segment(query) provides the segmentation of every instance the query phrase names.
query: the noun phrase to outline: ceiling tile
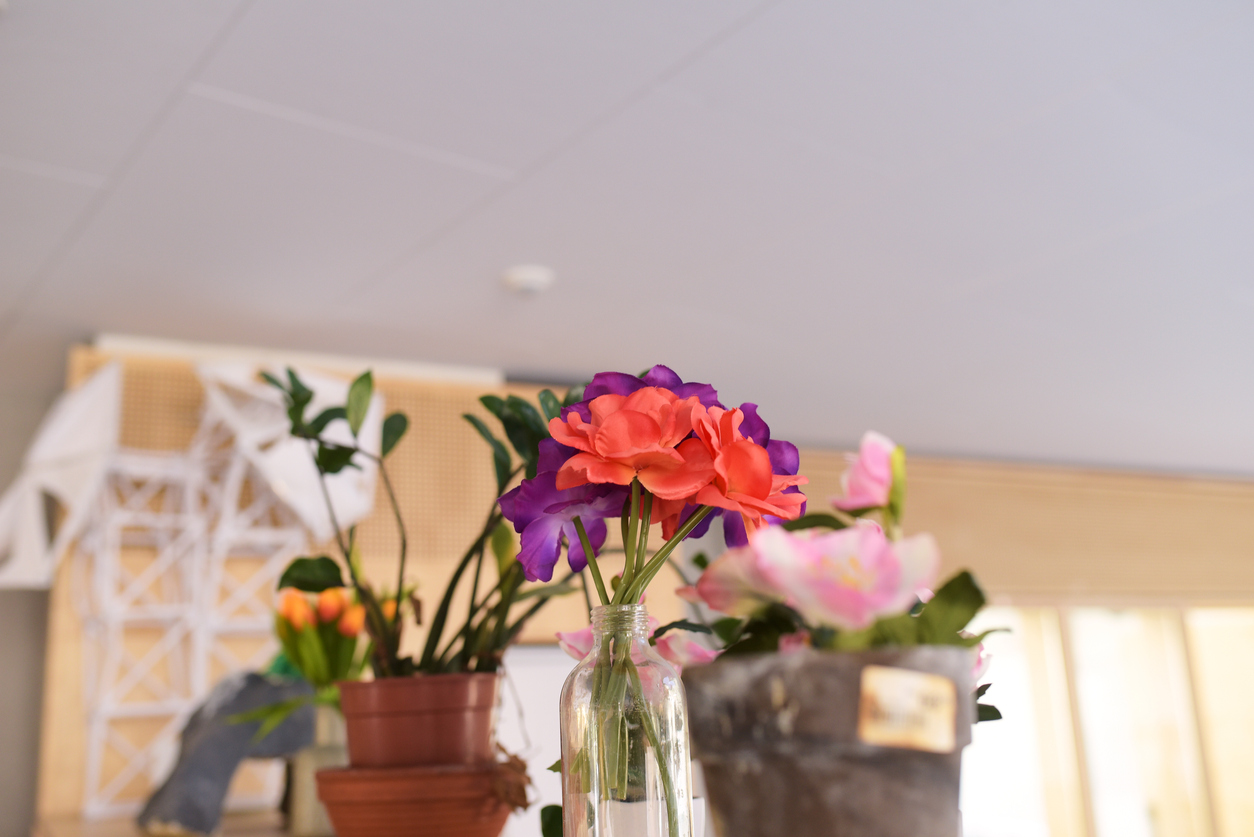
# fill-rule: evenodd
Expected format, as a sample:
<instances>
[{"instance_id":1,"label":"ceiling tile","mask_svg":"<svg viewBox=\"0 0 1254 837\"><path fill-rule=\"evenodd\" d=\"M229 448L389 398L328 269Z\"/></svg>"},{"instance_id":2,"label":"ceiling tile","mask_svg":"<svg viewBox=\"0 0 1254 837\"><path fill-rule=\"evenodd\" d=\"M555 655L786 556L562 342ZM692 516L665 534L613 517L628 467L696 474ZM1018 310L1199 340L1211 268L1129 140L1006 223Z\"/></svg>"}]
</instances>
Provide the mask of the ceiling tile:
<instances>
[{"instance_id":1,"label":"ceiling tile","mask_svg":"<svg viewBox=\"0 0 1254 837\"><path fill-rule=\"evenodd\" d=\"M754 7L760 0L702 0L680 3L646 0L631 3L573 4L561 1L416 3L405 0L375 0L347 5L329 0L260 0L201 76L203 83L502 166L520 169L637 90Z\"/></svg>"},{"instance_id":2,"label":"ceiling tile","mask_svg":"<svg viewBox=\"0 0 1254 837\"><path fill-rule=\"evenodd\" d=\"M132 0L116 3L83 3L72 0L12 0L0 19L0 154L100 175L110 175L155 117L240 4L240 0Z\"/></svg>"},{"instance_id":3,"label":"ceiling tile","mask_svg":"<svg viewBox=\"0 0 1254 837\"><path fill-rule=\"evenodd\" d=\"M37 271L53 254L67 231L96 194L96 190L83 186L59 181L0 166L0 312L7 312Z\"/></svg>"},{"instance_id":4,"label":"ceiling tile","mask_svg":"<svg viewBox=\"0 0 1254 837\"><path fill-rule=\"evenodd\" d=\"M315 334L334 326L335 308L328 304L350 283L376 268L498 181L196 97L189 97L177 108L56 273L43 286L31 315L95 330L131 331L203 339L237 339L297 324Z\"/></svg>"}]
</instances>

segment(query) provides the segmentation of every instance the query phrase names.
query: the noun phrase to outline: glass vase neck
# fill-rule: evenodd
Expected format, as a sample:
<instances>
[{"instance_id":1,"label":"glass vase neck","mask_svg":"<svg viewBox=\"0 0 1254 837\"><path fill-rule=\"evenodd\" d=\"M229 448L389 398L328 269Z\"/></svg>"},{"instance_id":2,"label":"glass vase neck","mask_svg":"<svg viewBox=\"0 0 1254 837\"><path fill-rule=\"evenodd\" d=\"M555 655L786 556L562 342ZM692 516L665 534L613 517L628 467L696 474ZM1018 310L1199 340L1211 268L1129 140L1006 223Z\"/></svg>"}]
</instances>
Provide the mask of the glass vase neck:
<instances>
[{"instance_id":1,"label":"glass vase neck","mask_svg":"<svg viewBox=\"0 0 1254 837\"><path fill-rule=\"evenodd\" d=\"M628 633L644 635L648 628L648 615L644 605L636 604L621 604L594 607L592 611L592 627L595 634Z\"/></svg>"}]
</instances>

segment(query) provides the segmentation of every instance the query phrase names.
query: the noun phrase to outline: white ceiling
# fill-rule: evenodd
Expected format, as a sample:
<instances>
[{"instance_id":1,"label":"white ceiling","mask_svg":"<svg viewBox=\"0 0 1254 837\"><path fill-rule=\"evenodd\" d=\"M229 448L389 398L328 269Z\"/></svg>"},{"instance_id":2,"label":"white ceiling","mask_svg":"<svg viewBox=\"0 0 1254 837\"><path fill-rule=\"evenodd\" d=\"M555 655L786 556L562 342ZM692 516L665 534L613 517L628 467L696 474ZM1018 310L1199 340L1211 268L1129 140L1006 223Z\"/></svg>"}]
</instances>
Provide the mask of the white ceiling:
<instances>
[{"instance_id":1,"label":"white ceiling","mask_svg":"<svg viewBox=\"0 0 1254 837\"><path fill-rule=\"evenodd\" d=\"M102 331L502 367L517 377L578 379L602 368L634 370L659 361L720 388L728 401L757 400L778 435L809 443L848 444L873 425L919 452L1254 476L1254 8L1247 2L919 0L868 4L827 0L634 0L630 3L265 0L12 0L0 17L0 466L7 474L61 381L66 346ZM501 287L501 270L520 261L552 265L559 281L546 295L521 299Z\"/></svg>"}]
</instances>

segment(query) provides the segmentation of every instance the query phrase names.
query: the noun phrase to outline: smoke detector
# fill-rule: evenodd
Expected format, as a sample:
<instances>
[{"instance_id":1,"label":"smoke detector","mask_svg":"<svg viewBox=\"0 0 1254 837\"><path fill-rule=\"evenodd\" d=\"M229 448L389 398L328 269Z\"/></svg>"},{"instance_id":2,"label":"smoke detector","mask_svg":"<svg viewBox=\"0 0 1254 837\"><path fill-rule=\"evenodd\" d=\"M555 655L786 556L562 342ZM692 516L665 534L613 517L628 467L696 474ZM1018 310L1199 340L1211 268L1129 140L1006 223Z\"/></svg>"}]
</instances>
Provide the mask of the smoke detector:
<instances>
[{"instance_id":1,"label":"smoke detector","mask_svg":"<svg viewBox=\"0 0 1254 837\"><path fill-rule=\"evenodd\" d=\"M522 264L512 266L506 269L503 275L503 282L507 288L521 294L536 294L548 289L554 282L556 277L553 269L547 266L535 264Z\"/></svg>"}]
</instances>

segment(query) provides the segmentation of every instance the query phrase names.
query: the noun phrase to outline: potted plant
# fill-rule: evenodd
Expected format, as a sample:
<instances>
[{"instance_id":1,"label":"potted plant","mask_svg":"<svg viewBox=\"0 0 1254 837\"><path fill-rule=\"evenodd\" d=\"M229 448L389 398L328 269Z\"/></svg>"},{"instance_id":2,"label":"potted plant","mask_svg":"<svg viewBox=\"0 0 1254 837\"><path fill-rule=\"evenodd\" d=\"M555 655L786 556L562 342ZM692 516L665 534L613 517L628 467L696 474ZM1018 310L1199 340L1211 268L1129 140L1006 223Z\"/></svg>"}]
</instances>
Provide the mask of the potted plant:
<instances>
[{"instance_id":1,"label":"potted plant","mask_svg":"<svg viewBox=\"0 0 1254 837\"><path fill-rule=\"evenodd\" d=\"M905 452L880 434L867 434L831 514L814 514L755 532L747 546L733 548L709 565L689 594L725 616L712 624L727 648L714 664L685 671L695 752L703 766L714 821L723 836L874 834L883 837L951 837L959 833L958 795L962 748L969 742L972 722L1000 718L995 707L976 705L988 686L975 690L982 638L964 631L986 600L970 574L962 571L932 593L939 567L939 550L930 535L903 536L900 525L905 497Z\"/></svg>"},{"instance_id":2,"label":"potted plant","mask_svg":"<svg viewBox=\"0 0 1254 837\"><path fill-rule=\"evenodd\" d=\"M662 643L641 602L647 588L685 537L702 532L715 517L723 519L725 535L733 542L772 520L796 519L804 507L795 446L774 439L752 403L726 409L710 385L682 381L671 369L657 365L640 376L612 372L597 374L583 391L582 400L569 404L548 422L549 437L540 442L537 472L499 500L502 511L521 534L520 559L528 578L550 580L565 542L572 571L588 567L600 605L594 609L583 657L564 684L561 701L564 832L568 835L646 834L691 837L693 829L685 700L675 667L660 655L651 640ZM622 577L605 579L596 559L609 534L606 521L617 519L625 556ZM652 554L647 547L653 525L659 525L666 542Z\"/></svg>"},{"instance_id":3,"label":"potted plant","mask_svg":"<svg viewBox=\"0 0 1254 837\"><path fill-rule=\"evenodd\" d=\"M377 832L385 821L403 821L417 804L425 804L424 818L433 834L440 834L442 810L453 833L497 835L512 805L526 805L526 768L518 758L503 757L494 740L494 717L499 695L499 670L505 649L550 597L574 590L567 582L524 591L525 569L514 560L514 540L494 499L482 528L462 557L429 621L423 652L415 658L401 654L401 639L408 618L421 625L424 608L406 583L407 533L385 460L408 430L408 417L396 411L385 418L377 445L359 437L373 394L373 378L368 370L351 383L345 405L328 408L310 419L305 414L314 394L290 368L285 382L267 374L265 379L284 393L292 435L308 441L335 532L338 560L326 555L296 558L285 570L278 585L311 594L349 587L368 641L366 658L373 677L369 680L343 679L328 691L326 700L337 700L346 722L349 768L318 773L319 792L341 837ZM327 476L358 465L369 459L377 468L399 535L399 561L394 591L377 590L363 575L355 527L340 528L326 486ZM537 474L540 442L549 437L542 414L556 417L563 404L547 389L539 395L540 409L518 397L483 396L480 401L502 425L509 448L476 416L464 416L491 447L498 494L517 476ZM468 610L450 634L453 598L463 581L470 581ZM327 429L339 421L346 422L352 441L328 437Z\"/></svg>"}]
</instances>

